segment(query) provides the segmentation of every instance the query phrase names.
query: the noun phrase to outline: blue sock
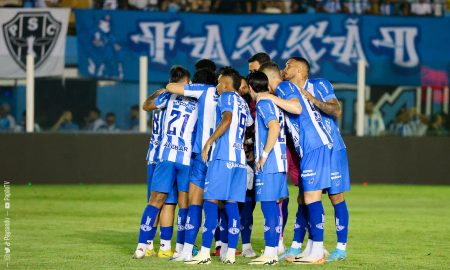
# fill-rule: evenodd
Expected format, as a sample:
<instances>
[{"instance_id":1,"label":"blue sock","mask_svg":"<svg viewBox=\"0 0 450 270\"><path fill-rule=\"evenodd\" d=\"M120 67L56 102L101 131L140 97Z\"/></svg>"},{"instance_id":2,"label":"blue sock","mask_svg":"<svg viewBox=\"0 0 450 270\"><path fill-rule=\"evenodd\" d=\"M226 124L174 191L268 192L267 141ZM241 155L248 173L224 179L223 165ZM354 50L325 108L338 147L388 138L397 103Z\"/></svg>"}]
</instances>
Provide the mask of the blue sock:
<instances>
[{"instance_id":1,"label":"blue sock","mask_svg":"<svg viewBox=\"0 0 450 270\"><path fill-rule=\"evenodd\" d=\"M347 241L348 231L349 215L346 203L347 202L343 201L335 205L334 204L335 216L336 228L337 238L337 242L340 243L346 243Z\"/></svg>"},{"instance_id":2,"label":"blue sock","mask_svg":"<svg viewBox=\"0 0 450 270\"><path fill-rule=\"evenodd\" d=\"M294 236L293 241L297 242L298 243L303 243L306 232L308 229L308 222L307 209L308 209L306 205L299 204L298 206L298 210L296 214L296 217L294 227Z\"/></svg>"},{"instance_id":3,"label":"blue sock","mask_svg":"<svg viewBox=\"0 0 450 270\"><path fill-rule=\"evenodd\" d=\"M185 228L185 242L189 244L194 244L199 230L201 225L202 217L202 206L200 205L190 205L188 209L188 211Z\"/></svg>"},{"instance_id":4,"label":"blue sock","mask_svg":"<svg viewBox=\"0 0 450 270\"><path fill-rule=\"evenodd\" d=\"M285 227L287 223L288 217L288 212L289 198L287 198L282 201L282 214L283 220L282 229L283 235L284 233Z\"/></svg>"},{"instance_id":5,"label":"blue sock","mask_svg":"<svg viewBox=\"0 0 450 270\"><path fill-rule=\"evenodd\" d=\"M234 202L226 202L225 205L226 212L228 217L228 248L231 248L236 249L238 244L241 224L240 223L240 217L239 213L238 204Z\"/></svg>"},{"instance_id":6,"label":"blue sock","mask_svg":"<svg viewBox=\"0 0 450 270\"><path fill-rule=\"evenodd\" d=\"M139 239L139 243L141 243L146 244L148 240L150 240L155 237L156 229L154 226L154 223L159 211L159 209L151 205L147 205L143 213L140 225Z\"/></svg>"},{"instance_id":7,"label":"blue sock","mask_svg":"<svg viewBox=\"0 0 450 270\"><path fill-rule=\"evenodd\" d=\"M220 241L223 243L227 244L228 242L228 216L227 216L225 208L221 209L219 209L219 217L220 217L219 221L219 225Z\"/></svg>"},{"instance_id":8,"label":"blue sock","mask_svg":"<svg viewBox=\"0 0 450 270\"><path fill-rule=\"evenodd\" d=\"M265 221L264 228L264 237L266 246L271 247L277 247L278 245L281 230L280 225L280 213L278 205L275 201L261 201L261 206Z\"/></svg>"},{"instance_id":9,"label":"blue sock","mask_svg":"<svg viewBox=\"0 0 450 270\"><path fill-rule=\"evenodd\" d=\"M241 216L241 232L242 244L249 244L251 241L251 237L253 222L253 217L254 203L251 201L246 201L242 209Z\"/></svg>"},{"instance_id":10,"label":"blue sock","mask_svg":"<svg viewBox=\"0 0 450 270\"><path fill-rule=\"evenodd\" d=\"M203 206L204 208L205 214L205 218L203 231L202 236L202 247L209 248L211 247L212 239L214 235L215 230L217 226L218 220L218 207L217 203L214 203L209 201L205 201Z\"/></svg>"},{"instance_id":11,"label":"blue sock","mask_svg":"<svg viewBox=\"0 0 450 270\"><path fill-rule=\"evenodd\" d=\"M185 241L185 228L188 210L188 208L179 208L178 212L177 225L177 239L176 243L181 244L183 245Z\"/></svg>"},{"instance_id":12,"label":"blue sock","mask_svg":"<svg viewBox=\"0 0 450 270\"><path fill-rule=\"evenodd\" d=\"M324 209L321 201L317 201L307 205L308 209L310 228L311 226L311 232L312 240L316 242L323 242L324 236L324 226L325 220Z\"/></svg>"},{"instance_id":13,"label":"blue sock","mask_svg":"<svg viewBox=\"0 0 450 270\"><path fill-rule=\"evenodd\" d=\"M160 227L160 236L161 240L164 240L171 241L173 234L173 226L169 226L165 227Z\"/></svg>"}]
</instances>

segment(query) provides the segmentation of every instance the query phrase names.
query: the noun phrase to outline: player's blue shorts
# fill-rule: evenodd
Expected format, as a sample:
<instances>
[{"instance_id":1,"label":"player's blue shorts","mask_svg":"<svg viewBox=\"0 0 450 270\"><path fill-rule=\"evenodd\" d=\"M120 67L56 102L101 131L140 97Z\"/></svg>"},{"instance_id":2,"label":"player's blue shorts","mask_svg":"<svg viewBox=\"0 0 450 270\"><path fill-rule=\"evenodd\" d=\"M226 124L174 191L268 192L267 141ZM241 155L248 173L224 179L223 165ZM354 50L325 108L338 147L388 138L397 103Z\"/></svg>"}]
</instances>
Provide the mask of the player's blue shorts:
<instances>
[{"instance_id":1,"label":"player's blue shorts","mask_svg":"<svg viewBox=\"0 0 450 270\"><path fill-rule=\"evenodd\" d=\"M246 188L246 177L247 171L246 166L232 161L218 160L209 161L205 184L204 193L204 200L219 200L241 202L245 202Z\"/></svg>"},{"instance_id":2,"label":"player's blue shorts","mask_svg":"<svg viewBox=\"0 0 450 270\"><path fill-rule=\"evenodd\" d=\"M164 193L169 193L172 189L172 187L176 187L177 192L188 192L189 186L189 181L190 167L186 165L168 161L160 161L156 166L153 177L151 189L154 191Z\"/></svg>"},{"instance_id":3,"label":"player's blue shorts","mask_svg":"<svg viewBox=\"0 0 450 270\"><path fill-rule=\"evenodd\" d=\"M331 185L330 173L331 157L331 149L326 145L321 147L304 154L300 162L301 188L305 191L310 191L323 190L329 188Z\"/></svg>"},{"instance_id":4,"label":"player's blue shorts","mask_svg":"<svg viewBox=\"0 0 450 270\"><path fill-rule=\"evenodd\" d=\"M286 173L271 173L263 174L265 173L260 173L255 175L256 201L260 202L261 201L276 201L282 198L285 198L289 196L288 192L287 179Z\"/></svg>"},{"instance_id":5,"label":"player's blue shorts","mask_svg":"<svg viewBox=\"0 0 450 270\"><path fill-rule=\"evenodd\" d=\"M348 164L347 152L345 148L341 148L343 149L337 150L333 149L331 155L331 185L328 191L328 193L332 195L348 191L350 190L350 180Z\"/></svg>"},{"instance_id":6,"label":"player's blue shorts","mask_svg":"<svg viewBox=\"0 0 450 270\"><path fill-rule=\"evenodd\" d=\"M147 168L147 200L148 202L151 194L152 180L155 168L157 163L148 163ZM168 196L165 202L167 204L177 204L178 197L178 193L175 185L173 185L172 188L168 194Z\"/></svg>"},{"instance_id":7,"label":"player's blue shorts","mask_svg":"<svg viewBox=\"0 0 450 270\"><path fill-rule=\"evenodd\" d=\"M190 179L190 183L192 183L201 188L204 189L206 176L208 167L206 165L202 159L201 154L197 153L196 152L193 156L191 166Z\"/></svg>"}]
</instances>

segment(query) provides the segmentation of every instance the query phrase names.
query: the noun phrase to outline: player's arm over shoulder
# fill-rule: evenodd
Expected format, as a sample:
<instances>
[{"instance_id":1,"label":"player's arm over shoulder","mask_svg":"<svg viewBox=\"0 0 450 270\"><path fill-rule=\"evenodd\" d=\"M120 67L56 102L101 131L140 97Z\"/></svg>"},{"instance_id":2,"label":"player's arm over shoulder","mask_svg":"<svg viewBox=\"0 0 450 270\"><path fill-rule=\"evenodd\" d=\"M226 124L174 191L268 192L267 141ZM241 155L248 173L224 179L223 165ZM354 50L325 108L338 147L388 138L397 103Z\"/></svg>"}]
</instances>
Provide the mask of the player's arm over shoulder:
<instances>
[{"instance_id":1,"label":"player's arm over shoulder","mask_svg":"<svg viewBox=\"0 0 450 270\"><path fill-rule=\"evenodd\" d=\"M167 90L165 89L160 89L156 91L152 94L152 95L147 98L143 105L142 109L148 112L165 107L170 97L170 93L165 91Z\"/></svg>"}]
</instances>

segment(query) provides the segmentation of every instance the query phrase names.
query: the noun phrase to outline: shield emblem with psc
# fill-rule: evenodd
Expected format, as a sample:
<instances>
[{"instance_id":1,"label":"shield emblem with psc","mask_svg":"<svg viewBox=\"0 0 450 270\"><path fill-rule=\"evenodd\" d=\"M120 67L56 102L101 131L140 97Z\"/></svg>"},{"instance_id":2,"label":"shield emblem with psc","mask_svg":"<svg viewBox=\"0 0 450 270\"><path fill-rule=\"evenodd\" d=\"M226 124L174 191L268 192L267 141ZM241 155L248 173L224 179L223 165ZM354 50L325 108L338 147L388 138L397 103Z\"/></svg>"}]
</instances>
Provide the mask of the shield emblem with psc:
<instances>
[{"instance_id":1,"label":"shield emblem with psc","mask_svg":"<svg viewBox=\"0 0 450 270\"><path fill-rule=\"evenodd\" d=\"M18 12L15 17L3 25L3 31L6 44L11 55L19 66L24 70L26 69L26 57L29 52L35 55L35 68L37 69L42 64L43 64L53 49L58 39L58 37L61 31L61 22L59 22L54 18L50 12Z\"/></svg>"}]
</instances>

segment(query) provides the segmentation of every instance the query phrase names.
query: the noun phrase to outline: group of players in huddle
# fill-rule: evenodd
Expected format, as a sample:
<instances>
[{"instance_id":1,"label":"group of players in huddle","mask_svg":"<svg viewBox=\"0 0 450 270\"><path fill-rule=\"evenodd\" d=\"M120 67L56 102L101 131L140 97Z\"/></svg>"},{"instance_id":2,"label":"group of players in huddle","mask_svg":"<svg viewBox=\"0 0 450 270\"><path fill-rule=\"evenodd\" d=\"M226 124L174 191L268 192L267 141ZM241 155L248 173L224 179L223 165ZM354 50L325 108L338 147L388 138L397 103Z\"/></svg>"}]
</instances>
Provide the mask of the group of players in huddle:
<instances>
[{"instance_id":1,"label":"group of players in huddle","mask_svg":"<svg viewBox=\"0 0 450 270\"><path fill-rule=\"evenodd\" d=\"M216 65L206 58L196 63L196 71L192 78L185 68L178 66L173 67L170 72L170 81L165 88L156 91L144 102L143 109L152 113L152 132L148 154L148 202L141 220L138 245L133 257L138 259L150 256L163 257L188 264L211 264L211 244L216 237L216 248L222 261L227 264L235 264L239 237L242 232L242 257L257 257L250 243L250 236L253 224L253 212L256 202L260 202L264 218L264 233L265 247L260 257L251 260L250 264L272 265L284 260L300 264L319 264L345 259L349 217L344 195L350 188L346 148L338 129L337 119L342 113L331 83L325 79L308 79L309 63L302 57L291 57L282 71L266 53L257 53L249 59L249 75L244 77L231 67L223 67L216 73ZM287 179L288 163L290 168L299 171L298 211L295 218L293 243L290 248L285 249L282 237L287 220L287 206L289 199ZM326 191L334 207L337 238L337 247L330 255L323 247L325 219L321 196ZM175 252L171 246L175 208L178 203L177 238ZM160 248L157 254L154 250L153 243L158 223L160 228ZM200 227L202 231L201 250L194 246ZM309 237L302 250L302 243L307 232ZM206 216L202 226L202 210ZM294 162L295 155L301 159ZM290 144L295 151L290 151Z\"/></svg>"}]
</instances>

